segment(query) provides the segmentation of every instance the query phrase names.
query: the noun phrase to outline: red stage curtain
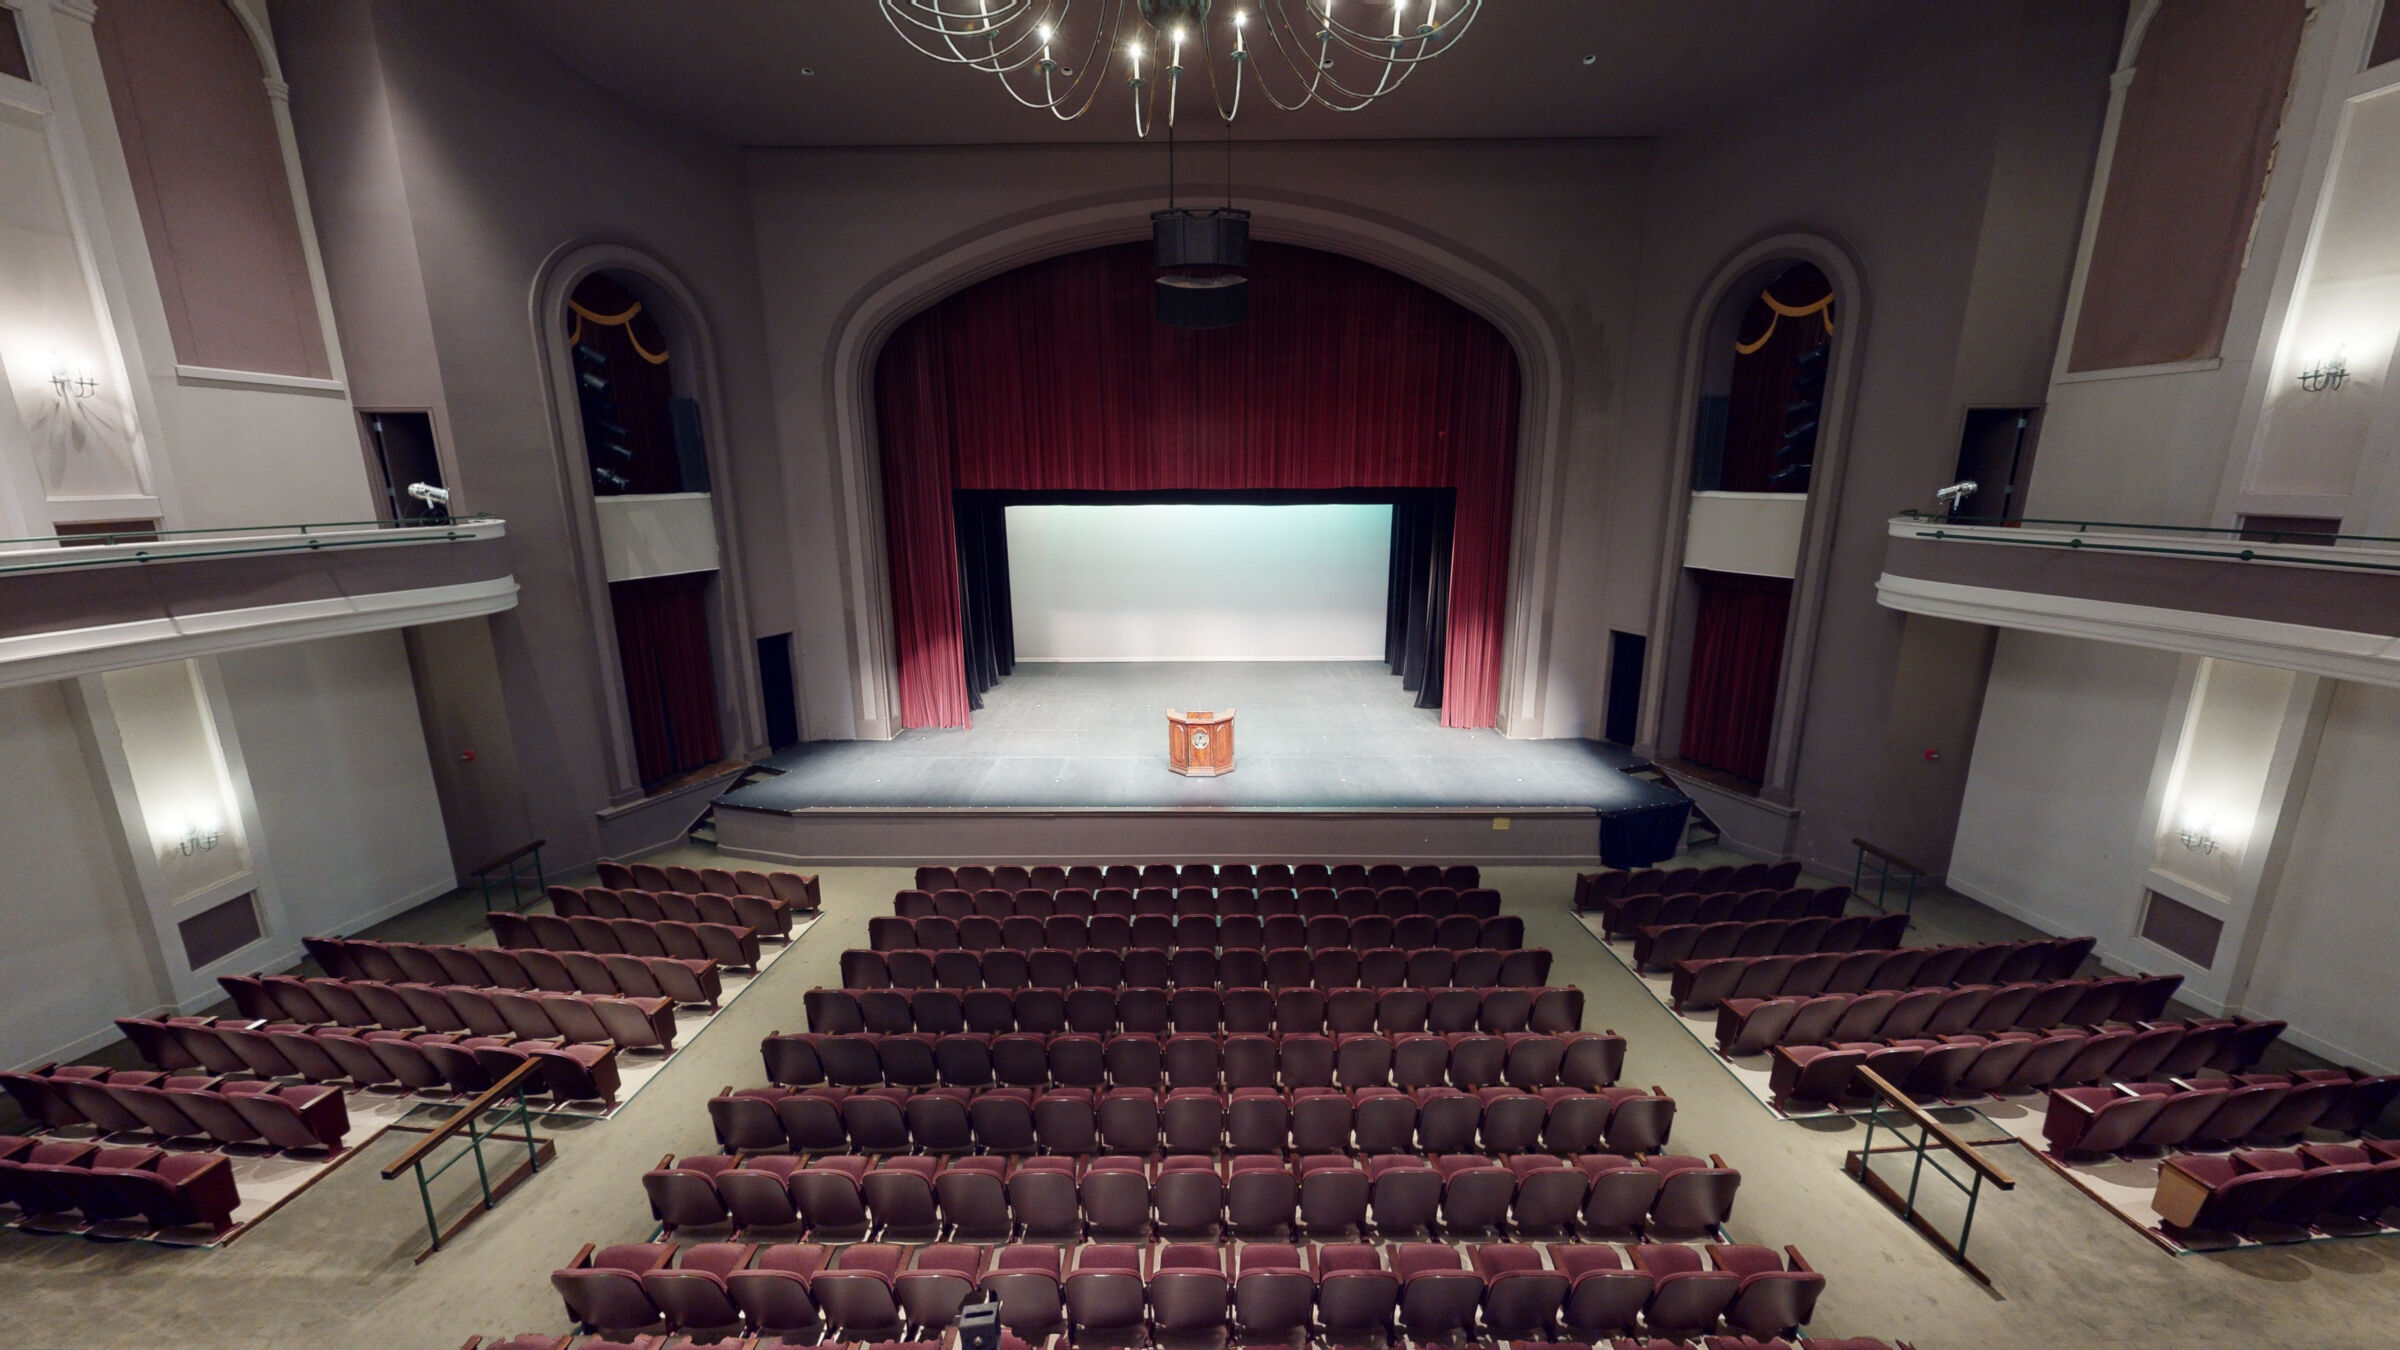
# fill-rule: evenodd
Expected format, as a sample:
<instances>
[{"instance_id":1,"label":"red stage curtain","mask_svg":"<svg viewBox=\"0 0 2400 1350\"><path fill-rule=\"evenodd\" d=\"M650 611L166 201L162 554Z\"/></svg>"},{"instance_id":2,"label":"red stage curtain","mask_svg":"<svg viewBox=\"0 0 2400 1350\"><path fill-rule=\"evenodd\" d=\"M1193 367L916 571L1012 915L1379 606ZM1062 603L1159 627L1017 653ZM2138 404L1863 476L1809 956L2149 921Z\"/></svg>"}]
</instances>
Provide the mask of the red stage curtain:
<instances>
[{"instance_id":1,"label":"red stage curtain","mask_svg":"<svg viewBox=\"0 0 2400 1350\"><path fill-rule=\"evenodd\" d=\"M1679 757L1754 782L1764 779L1791 589L1789 579L1694 570L1700 593Z\"/></svg>"},{"instance_id":2,"label":"red stage curtain","mask_svg":"<svg viewBox=\"0 0 2400 1350\"><path fill-rule=\"evenodd\" d=\"M1454 487L1457 496L1442 720L1448 726L1492 726L1498 697L1518 398L1517 362L1505 338L1484 319L1415 282L1358 260L1291 246L1253 244L1248 322L1213 332L1172 329L1154 323L1148 242L1064 255L1006 273L950 296L899 329L881 354L876 380L904 725L969 725L951 492L960 489L1148 490Z\"/></svg>"},{"instance_id":3,"label":"red stage curtain","mask_svg":"<svg viewBox=\"0 0 2400 1350\"><path fill-rule=\"evenodd\" d=\"M613 583L610 589L625 692L641 779L646 785L720 760L723 756L711 659L704 591L711 574L698 573Z\"/></svg>"},{"instance_id":4,"label":"red stage curtain","mask_svg":"<svg viewBox=\"0 0 2400 1350\"><path fill-rule=\"evenodd\" d=\"M1829 340L1835 319L1830 283L1816 267L1803 263L1788 268L1765 287L1746 312L1738 328L1718 489L1738 492L1806 491L1810 475L1799 473L1776 483L1770 475L1808 457L1804 453L1791 462L1777 458L1788 428L1817 419L1814 408L1795 415L1791 410L1797 359Z\"/></svg>"}]
</instances>

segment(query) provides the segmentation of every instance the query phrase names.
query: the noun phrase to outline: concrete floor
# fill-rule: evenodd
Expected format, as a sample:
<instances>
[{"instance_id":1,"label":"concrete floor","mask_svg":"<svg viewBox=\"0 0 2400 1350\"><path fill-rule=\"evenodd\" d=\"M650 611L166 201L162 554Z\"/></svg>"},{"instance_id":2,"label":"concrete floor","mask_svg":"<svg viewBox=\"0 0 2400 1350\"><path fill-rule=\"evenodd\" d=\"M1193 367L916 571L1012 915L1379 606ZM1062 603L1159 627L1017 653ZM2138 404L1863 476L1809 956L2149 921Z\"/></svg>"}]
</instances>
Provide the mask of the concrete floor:
<instances>
[{"instance_id":1,"label":"concrete floor","mask_svg":"<svg viewBox=\"0 0 2400 1350\"><path fill-rule=\"evenodd\" d=\"M1630 1036L1627 1082L1663 1085L1679 1099L1676 1151L1723 1154L1745 1177L1731 1230L1736 1240L1797 1244L1830 1281L1811 1331L1910 1340L1925 1350L2171 1347L2182 1350L2298 1343L2325 1350L2391 1346L2400 1317L2400 1237L2176 1258L2161 1251L2026 1153L1997 1149L1993 1159L2018 1182L2013 1193L1989 1195L1977 1219L1972 1252L1993 1283L1980 1286L1840 1173L1839 1161L1863 1130L1845 1119L1780 1123L1719 1068L1564 910L1573 879L1566 869L1491 869L1485 874L1527 923L1529 941L1555 951L1554 979L1588 990L1588 1023ZM897 869L844 869L823 874L827 918L766 976L771 985L738 1002L612 1121L559 1123L559 1160L422 1266L411 1263L425 1236L414 1186L376 1175L410 1140L390 1135L230 1246L210 1253L0 1233L0 1344L9 1347L181 1347L203 1350L313 1345L450 1350L472 1333L567 1329L546 1275L584 1243L643 1240L652 1228L637 1176L661 1155L714 1148L702 1100L722 1085L761 1082L757 1040L770 1029L799 1027L802 991L836 981L839 950L863 943L865 924L909 878ZM2006 936L2022 930L1988 910L1933 899L1922 907L1933 936ZM435 938L481 929L478 905L453 899L397 919L386 932Z\"/></svg>"}]
</instances>

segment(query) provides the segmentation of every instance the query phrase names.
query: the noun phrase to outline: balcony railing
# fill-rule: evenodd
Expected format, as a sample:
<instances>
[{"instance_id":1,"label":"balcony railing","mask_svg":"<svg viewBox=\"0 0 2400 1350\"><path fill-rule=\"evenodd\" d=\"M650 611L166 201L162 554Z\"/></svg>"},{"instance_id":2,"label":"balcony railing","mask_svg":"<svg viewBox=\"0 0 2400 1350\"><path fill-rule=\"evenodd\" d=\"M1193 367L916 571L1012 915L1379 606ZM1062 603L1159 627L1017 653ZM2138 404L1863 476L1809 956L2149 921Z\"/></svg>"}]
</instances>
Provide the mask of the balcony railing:
<instances>
[{"instance_id":1,"label":"balcony railing","mask_svg":"<svg viewBox=\"0 0 2400 1350\"><path fill-rule=\"evenodd\" d=\"M50 535L0 540L0 575L206 558L464 542L494 537L502 524L497 517L477 515L433 521L352 521L254 525L181 530L137 529L66 537Z\"/></svg>"},{"instance_id":2,"label":"balcony railing","mask_svg":"<svg viewBox=\"0 0 2400 1350\"><path fill-rule=\"evenodd\" d=\"M1891 520L1893 537L1945 542L2339 568L2364 571L2400 572L2400 537L2304 533L2233 527L2201 527L2131 522L2029 518L2014 521L1988 517L1942 517L1907 510Z\"/></svg>"}]
</instances>

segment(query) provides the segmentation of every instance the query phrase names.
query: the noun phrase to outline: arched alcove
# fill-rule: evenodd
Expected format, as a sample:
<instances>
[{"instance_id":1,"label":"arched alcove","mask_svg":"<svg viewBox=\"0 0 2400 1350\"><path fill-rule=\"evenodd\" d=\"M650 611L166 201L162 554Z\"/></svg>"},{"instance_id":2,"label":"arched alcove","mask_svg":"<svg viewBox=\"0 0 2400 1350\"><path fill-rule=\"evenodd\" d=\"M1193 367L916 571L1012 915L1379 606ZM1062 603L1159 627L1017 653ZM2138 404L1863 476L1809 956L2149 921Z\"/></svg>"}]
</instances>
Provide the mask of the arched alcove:
<instances>
[{"instance_id":1,"label":"arched alcove","mask_svg":"<svg viewBox=\"0 0 2400 1350\"><path fill-rule=\"evenodd\" d=\"M944 296L1025 263L1085 248L1148 237L1140 194L1114 193L972 226L894 267L849 302L837 322L830 363L826 423L833 494L833 531L843 603L850 718L860 738L885 738L900 730L900 693L882 473L872 379L875 359L899 325ZM1398 273L1468 308L1498 329L1517 358L1520 379L1496 723L1505 734L1540 734L1546 684L1547 602L1556 579L1564 427L1567 423L1565 322L1533 288L1451 242L1311 198L1245 190L1240 195L1260 203L1253 239L1327 250Z\"/></svg>"},{"instance_id":2,"label":"arched alcove","mask_svg":"<svg viewBox=\"0 0 2400 1350\"><path fill-rule=\"evenodd\" d=\"M713 335L692 292L662 262L625 246L598 244L565 249L544 268L531 308L552 400L557 461L579 582L589 611L605 706L613 795L626 801L759 745L761 726L731 507L711 485L729 480L719 428L724 425Z\"/></svg>"},{"instance_id":3,"label":"arched alcove","mask_svg":"<svg viewBox=\"0 0 2400 1350\"><path fill-rule=\"evenodd\" d=\"M1147 245L1131 243L1067 253L1019 267L949 295L899 327L877 362L878 415L904 722L913 726L964 725L970 705L960 602L963 537L954 539L953 504L981 493L1326 493L1365 490L1413 493L1408 511L1443 541L1432 564L1436 669L1418 673L1447 726L1492 726L1501 676L1518 401L1517 361L1503 333L1470 310L1395 272L1332 252L1267 242L1251 249L1252 317L1237 327L1199 331L1159 325L1151 311L1152 266ZM972 602L963 627L978 628Z\"/></svg>"},{"instance_id":4,"label":"arched alcove","mask_svg":"<svg viewBox=\"0 0 2400 1350\"><path fill-rule=\"evenodd\" d=\"M1651 667L1642 741L1656 755L1714 775L1732 790L1776 803L1788 800L1822 594L1823 563L1832 538L1864 307L1858 271L1844 248L1820 235L1794 233L1759 240L1720 267L1695 302L1687 330L1675 478L1685 490L1669 498L1653 633L1665 637L1665 658Z\"/></svg>"}]
</instances>

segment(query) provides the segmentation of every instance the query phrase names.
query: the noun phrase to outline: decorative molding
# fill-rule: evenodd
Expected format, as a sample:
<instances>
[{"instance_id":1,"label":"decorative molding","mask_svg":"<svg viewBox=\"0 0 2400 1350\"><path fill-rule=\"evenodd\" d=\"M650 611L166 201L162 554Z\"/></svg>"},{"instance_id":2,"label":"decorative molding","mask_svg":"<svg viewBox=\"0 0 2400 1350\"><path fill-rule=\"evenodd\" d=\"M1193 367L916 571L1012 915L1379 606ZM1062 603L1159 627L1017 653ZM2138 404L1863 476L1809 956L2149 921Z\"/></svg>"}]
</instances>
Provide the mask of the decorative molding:
<instances>
[{"instance_id":1,"label":"decorative molding","mask_svg":"<svg viewBox=\"0 0 2400 1350\"><path fill-rule=\"evenodd\" d=\"M0 687L65 679L112 669L485 615L515 607L519 589L512 575L473 583L210 612L0 639Z\"/></svg>"},{"instance_id":2,"label":"decorative molding","mask_svg":"<svg viewBox=\"0 0 2400 1350\"><path fill-rule=\"evenodd\" d=\"M53 12L88 25L96 22L97 6L94 0L51 0L51 8Z\"/></svg>"},{"instance_id":3,"label":"decorative molding","mask_svg":"<svg viewBox=\"0 0 2400 1350\"><path fill-rule=\"evenodd\" d=\"M265 372L243 371L179 364L173 367L178 384L217 387L258 389L276 392L303 392L348 397L347 384L340 380Z\"/></svg>"},{"instance_id":4,"label":"decorative molding","mask_svg":"<svg viewBox=\"0 0 2400 1350\"><path fill-rule=\"evenodd\" d=\"M290 96L291 87L288 81L271 76L262 79L267 96L272 100L288 104Z\"/></svg>"},{"instance_id":5,"label":"decorative molding","mask_svg":"<svg viewBox=\"0 0 2400 1350\"><path fill-rule=\"evenodd\" d=\"M1936 582L1884 573L1877 582L1878 602L1890 609L1966 622L2236 661L2367 684L2400 687L2400 640L2389 636L2049 594Z\"/></svg>"},{"instance_id":6,"label":"decorative molding","mask_svg":"<svg viewBox=\"0 0 2400 1350\"><path fill-rule=\"evenodd\" d=\"M2055 376L2053 384L2093 383L2129 379L2214 372L2224 365L2223 357L2211 357L2197 360L2082 371L2066 371Z\"/></svg>"},{"instance_id":7,"label":"decorative molding","mask_svg":"<svg viewBox=\"0 0 2400 1350\"><path fill-rule=\"evenodd\" d=\"M45 87L35 82L0 73L0 104L12 107L41 116L47 117L53 110L52 96Z\"/></svg>"}]
</instances>

